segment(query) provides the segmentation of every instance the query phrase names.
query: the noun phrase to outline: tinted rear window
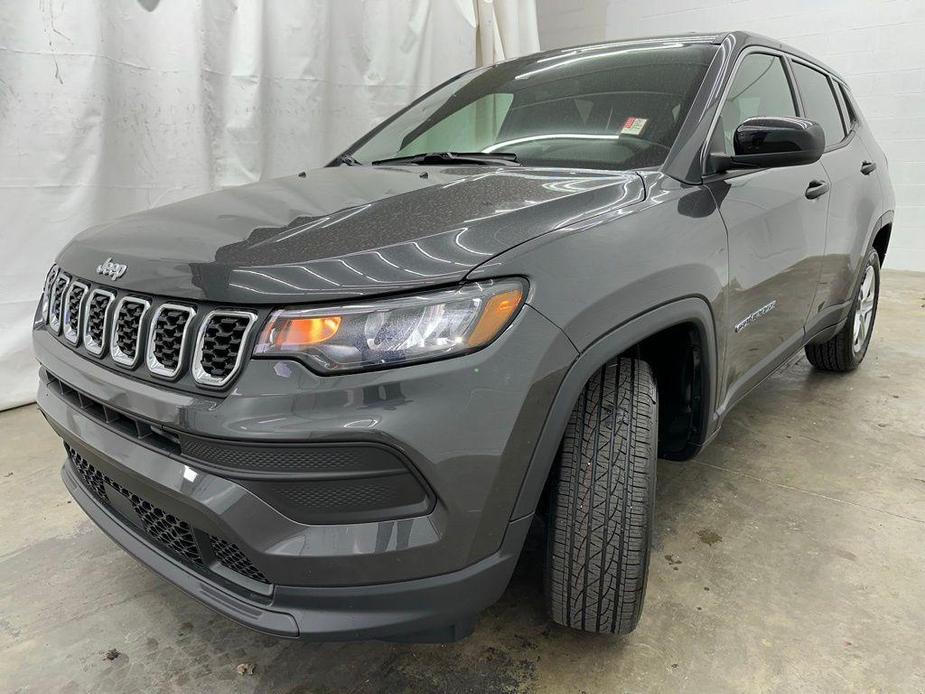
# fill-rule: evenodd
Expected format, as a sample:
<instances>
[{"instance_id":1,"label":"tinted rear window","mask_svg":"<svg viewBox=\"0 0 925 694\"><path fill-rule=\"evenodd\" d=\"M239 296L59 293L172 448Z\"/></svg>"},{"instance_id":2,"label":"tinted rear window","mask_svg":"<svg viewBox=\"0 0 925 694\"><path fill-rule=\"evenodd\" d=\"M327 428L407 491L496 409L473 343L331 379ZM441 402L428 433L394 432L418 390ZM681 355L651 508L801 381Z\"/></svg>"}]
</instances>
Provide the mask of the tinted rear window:
<instances>
[{"instance_id":1,"label":"tinted rear window","mask_svg":"<svg viewBox=\"0 0 925 694\"><path fill-rule=\"evenodd\" d=\"M843 85L839 85L838 88L841 92L846 122L849 124L849 128L858 122L858 118L855 105L847 89Z\"/></svg>"}]
</instances>

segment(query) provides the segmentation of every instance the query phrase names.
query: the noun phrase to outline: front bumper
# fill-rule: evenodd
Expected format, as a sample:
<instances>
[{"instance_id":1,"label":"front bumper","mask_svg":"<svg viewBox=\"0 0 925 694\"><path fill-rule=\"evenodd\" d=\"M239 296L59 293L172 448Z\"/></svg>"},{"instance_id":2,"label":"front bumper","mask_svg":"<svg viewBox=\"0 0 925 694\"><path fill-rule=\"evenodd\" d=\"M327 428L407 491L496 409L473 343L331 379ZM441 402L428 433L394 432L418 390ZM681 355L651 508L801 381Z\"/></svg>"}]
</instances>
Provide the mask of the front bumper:
<instances>
[{"instance_id":1,"label":"front bumper","mask_svg":"<svg viewBox=\"0 0 925 694\"><path fill-rule=\"evenodd\" d=\"M533 513L513 518L513 509L550 402L576 353L562 332L527 306L504 335L483 351L454 359L381 372L321 378L291 360L252 360L231 392L223 400L157 388L104 368L76 354L40 329L34 332L35 353L44 367L37 403L69 447L88 460L119 489L134 493L165 513L181 518L206 539L214 537L240 548L267 580L254 582L215 568L204 555L205 567L193 565L149 537L110 504L101 503L70 461L63 476L73 495L95 521L130 553L201 601L250 627L282 636L325 639L385 638L449 628L450 636L464 630L474 614L496 600L510 577ZM391 447L405 457L433 498L426 511L391 519L302 523L260 497L219 460L207 466L132 439L62 396L49 385L57 382L161 429L223 442L306 444L367 443Z\"/></svg>"},{"instance_id":2,"label":"front bumper","mask_svg":"<svg viewBox=\"0 0 925 694\"><path fill-rule=\"evenodd\" d=\"M74 473L69 462L62 469L63 481L74 498L92 520L118 544L139 561L198 601L245 626L274 636L325 641L398 638L417 641L451 641L468 635L475 615L498 599L508 583L530 525L530 517L509 524L501 550L458 572L416 580L351 587L325 587L275 586L269 599L245 595L209 579L148 542L89 494Z\"/></svg>"}]
</instances>

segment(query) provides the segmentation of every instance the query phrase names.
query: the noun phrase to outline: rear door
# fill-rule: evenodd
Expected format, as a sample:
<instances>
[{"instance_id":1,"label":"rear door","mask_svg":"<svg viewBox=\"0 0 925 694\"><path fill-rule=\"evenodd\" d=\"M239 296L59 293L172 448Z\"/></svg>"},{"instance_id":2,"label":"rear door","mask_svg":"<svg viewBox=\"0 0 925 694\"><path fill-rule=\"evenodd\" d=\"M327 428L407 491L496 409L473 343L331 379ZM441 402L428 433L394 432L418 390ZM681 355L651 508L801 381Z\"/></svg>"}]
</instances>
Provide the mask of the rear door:
<instances>
[{"instance_id":1,"label":"rear door","mask_svg":"<svg viewBox=\"0 0 925 694\"><path fill-rule=\"evenodd\" d=\"M805 116L821 125L826 135L826 149L821 160L830 186L825 252L823 257L819 285L808 323L820 329L837 321L844 304L852 299L853 289L866 248L867 236L879 213L881 193L876 162L872 158L858 132L859 122L845 102L839 86L829 76L794 57L792 67Z\"/></svg>"},{"instance_id":2,"label":"rear door","mask_svg":"<svg viewBox=\"0 0 925 694\"><path fill-rule=\"evenodd\" d=\"M825 242L828 196L824 192L827 176L821 162L808 165L759 170L734 170L721 175L706 176L705 183L712 191L728 231L729 283L727 291L727 338L724 374L725 396L721 409L725 409L802 344L805 322L811 308L818 281ZM732 154L732 136L737 126L747 118L758 116L800 116L797 99L784 58L773 51L753 50L742 57L733 76L711 140L711 150Z\"/></svg>"}]
</instances>

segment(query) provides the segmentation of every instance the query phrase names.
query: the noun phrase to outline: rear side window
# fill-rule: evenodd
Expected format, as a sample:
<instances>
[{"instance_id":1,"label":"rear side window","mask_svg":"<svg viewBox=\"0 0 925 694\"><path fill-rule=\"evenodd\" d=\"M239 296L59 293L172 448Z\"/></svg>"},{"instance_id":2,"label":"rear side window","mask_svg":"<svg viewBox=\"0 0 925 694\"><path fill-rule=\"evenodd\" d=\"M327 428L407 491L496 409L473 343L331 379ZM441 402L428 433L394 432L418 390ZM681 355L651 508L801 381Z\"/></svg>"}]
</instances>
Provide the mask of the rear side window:
<instances>
[{"instance_id":1,"label":"rear side window","mask_svg":"<svg viewBox=\"0 0 925 694\"><path fill-rule=\"evenodd\" d=\"M837 103L830 81L826 75L803 64L794 62L793 69L803 102L806 117L819 123L825 132L825 138L827 146L840 142L846 134Z\"/></svg>"},{"instance_id":2,"label":"rear side window","mask_svg":"<svg viewBox=\"0 0 925 694\"><path fill-rule=\"evenodd\" d=\"M717 128L717 134L722 132L725 152L729 155L733 155L733 136L736 128L746 119L761 116L797 116L791 88L782 64L780 58L767 54L753 53L746 56L740 63L721 113Z\"/></svg>"},{"instance_id":3,"label":"rear side window","mask_svg":"<svg viewBox=\"0 0 925 694\"><path fill-rule=\"evenodd\" d=\"M859 120L856 112L855 107L847 90L843 85L839 85L839 89L841 92L842 98L842 102L844 105L846 117L846 121L852 126L856 124Z\"/></svg>"}]
</instances>

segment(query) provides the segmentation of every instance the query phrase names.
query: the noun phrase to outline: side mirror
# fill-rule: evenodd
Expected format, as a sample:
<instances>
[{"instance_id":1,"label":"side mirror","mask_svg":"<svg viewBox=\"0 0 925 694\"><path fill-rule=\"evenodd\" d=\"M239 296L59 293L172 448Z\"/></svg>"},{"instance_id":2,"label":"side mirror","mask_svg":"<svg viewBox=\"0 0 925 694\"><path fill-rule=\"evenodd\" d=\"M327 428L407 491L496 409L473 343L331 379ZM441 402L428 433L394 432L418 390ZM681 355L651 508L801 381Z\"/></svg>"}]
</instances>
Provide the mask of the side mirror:
<instances>
[{"instance_id":1,"label":"side mirror","mask_svg":"<svg viewBox=\"0 0 925 694\"><path fill-rule=\"evenodd\" d=\"M732 156L721 153L710 155L714 170L717 174L730 169L749 168L765 168L806 165L819 160L825 147L824 129L814 121L793 117L754 117L746 120L736 128L733 139L734 152Z\"/></svg>"}]
</instances>

